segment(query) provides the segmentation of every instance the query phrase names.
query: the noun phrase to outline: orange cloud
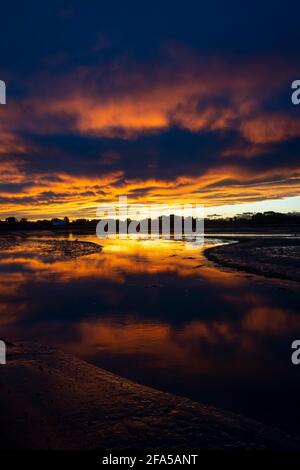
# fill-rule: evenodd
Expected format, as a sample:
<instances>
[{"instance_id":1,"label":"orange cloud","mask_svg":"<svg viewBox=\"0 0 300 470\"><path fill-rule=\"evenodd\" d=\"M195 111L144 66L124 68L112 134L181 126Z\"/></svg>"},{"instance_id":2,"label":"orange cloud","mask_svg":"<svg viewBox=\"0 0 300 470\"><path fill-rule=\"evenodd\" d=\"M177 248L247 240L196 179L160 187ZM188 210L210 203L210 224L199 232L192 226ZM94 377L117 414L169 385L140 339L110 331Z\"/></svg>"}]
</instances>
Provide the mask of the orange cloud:
<instances>
[{"instance_id":1,"label":"orange cloud","mask_svg":"<svg viewBox=\"0 0 300 470\"><path fill-rule=\"evenodd\" d=\"M250 142L257 143L277 142L299 134L300 119L294 117L291 133L287 129L290 118L274 112L266 115L263 111L263 103L284 86L289 86L289 77L296 72L296 67L274 58L226 63L220 57L213 60L205 60L189 54L188 60L181 55L174 63L162 64L154 70L150 68L133 68L124 70L120 67L111 66L103 70L96 68L80 68L76 76L66 76L61 78L56 89L64 91L56 95L52 93L42 99L35 99L32 104L32 110L38 118L44 118L47 114L51 116L68 116L70 126L79 133L114 137L119 136L131 138L142 133L151 133L165 130L175 125L194 132L235 130ZM267 128L258 135L257 128ZM37 120L36 125L43 126L43 121ZM281 122L286 130L281 131Z\"/></svg>"},{"instance_id":2,"label":"orange cloud","mask_svg":"<svg viewBox=\"0 0 300 470\"><path fill-rule=\"evenodd\" d=\"M115 64L104 67L80 67L76 72L55 78L48 83L39 77L28 85L28 95L18 100L11 100L7 106L0 109L0 163L1 167L0 184L1 218L12 214L34 218L62 216L94 218L98 202L114 201L119 194L128 194L132 202L171 204L196 202L211 206L217 206L299 195L300 166L283 162L280 168L268 165L259 169L237 162L236 158L254 159L277 144L300 135L300 119L278 111L264 112L264 102L289 84L288 77L297 71L295 67L280 59L268 58L236 62L230 59L226 62L220 58L205 60L184 51L177 51L174 57L154 68L133 66L125 68ZM98 171L72 175L71 164L69 173L55 168L63 154L63 149L54 149L52 170L36 170L34 161L42 161L44 148L33 139L26 141L25 133L42 135L63 134L111 138L135 139L142 134L151 134L165 131L175 126L199 134L212 131L224 136L226 132L234 132L239 138L220 151L219 160L210 165L209 156L199 154L199 171L196 162L193 170L170 179L145 173L139 177L126 177L126 170L122 166L122 156L113 151L104 153ZM119 170L108 171L111 164L121 165ZM10 187L11 183L20 185L15 190ZM166 155L171 165L171 155ZM203 160L207 165L202 168Z\"/></svg>"},{"instance_id":3,"label":"orange cloud","mask_svg":"<svg viewBox=\"0 0 300 470\"><path fill-rule=\"evenodd\" d=\"M243 134L247 139L247 140L256 144L262 144L275 143L290 139L291 138L300 136L300 118L298 118L284 114L262 114L241 124L241 130Z\"/></svg>"}]
</instances>

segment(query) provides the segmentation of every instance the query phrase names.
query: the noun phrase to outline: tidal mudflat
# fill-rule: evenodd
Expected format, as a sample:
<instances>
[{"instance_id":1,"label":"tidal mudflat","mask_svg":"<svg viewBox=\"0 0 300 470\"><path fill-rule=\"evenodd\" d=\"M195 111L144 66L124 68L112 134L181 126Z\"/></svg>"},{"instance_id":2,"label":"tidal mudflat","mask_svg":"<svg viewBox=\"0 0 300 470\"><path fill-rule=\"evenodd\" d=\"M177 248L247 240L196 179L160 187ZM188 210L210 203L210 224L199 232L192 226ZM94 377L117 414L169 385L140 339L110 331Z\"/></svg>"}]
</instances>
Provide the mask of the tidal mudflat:
<instances>
[{"instance_id":1,"label":"tidal mudflat","mask_svg":"<svg viewBox=\"0 0 300 470\"><path fill-rule=\"evenodd\" d=\"M240 239L239 242L207 249L205 253L209 259L221 265L248 272L265 276L270 277L300 282L300 238L292 237L289 238L278 238Z\"/></svg>"},{"instance_id":2,"label":"tidal mudflat","mask_svg":"<svg viewBox=\"0 0 300 470\"><path fill-rule=\"evenodd\" d=\"M45 260L66 260L95 253L101 252L101 245L91 242L74 240L50 239L44 239L41 237L15 236L8 236L0 238L0 250L4 250L9 254L10 251L17 252L25 252L27 256L30 252Z\"/></svg>"},{"instance_id":3,"label":"tidal mudflat","mask_svg":"<svg viewBox=\"0 0 300 470\"><path fill-rule=\"evenodd\" d=\"M255 421L183 398L140 385L94 366L56 349L35 344L11 344L8 348L8 363L1 371L0 396L0 407L2 424L0 432L0 448L25 449L93 449L160 448L185 449L183 448L238 450L264 449L283 450L300 449L300 443L286 434Z\"/></svg>"}]
</instances>

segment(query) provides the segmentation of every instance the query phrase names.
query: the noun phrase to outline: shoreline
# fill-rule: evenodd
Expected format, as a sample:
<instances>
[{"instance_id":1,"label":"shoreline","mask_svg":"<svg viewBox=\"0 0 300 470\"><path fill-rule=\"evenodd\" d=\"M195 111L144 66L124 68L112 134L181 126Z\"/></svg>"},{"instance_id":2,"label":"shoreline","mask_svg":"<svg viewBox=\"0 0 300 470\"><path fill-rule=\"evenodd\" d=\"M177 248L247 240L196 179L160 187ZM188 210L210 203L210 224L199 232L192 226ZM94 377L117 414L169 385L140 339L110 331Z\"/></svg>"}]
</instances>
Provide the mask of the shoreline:
<instances>
[{"instance_id":1,"label":"shoreline","mask_svg":"<svg viewBox=\"0 0 300 470\"><path fill-rule=\"evenodd\" d=\"M204 250L204 254L207 259L220 267L229 268L241 272L258 275L268 278L272 278L287 281L300 282L300 270L299 266L300 254L300 239L291 237L282 238L281 236L272 238L258 238L250 237L246 239L237 237L232 238L233 243L208 248Z\"/></svg>"},{"instance_id":2,"label":"shoreline","mask_svg":"<svg viewBox=\"0 0 300 470\"><path fill-rule=\"evenodd\" d=\"M0 434L0 449L88 449L173 448L216 449L239 450L254 449L285 450L300 449L300 441L280 431L248 418L138 384L90 364L71 355L54 348L31 343L15 344L7 343L7 364L1 367L0 408L3 424Z\"/></svg>"}]
</instances>

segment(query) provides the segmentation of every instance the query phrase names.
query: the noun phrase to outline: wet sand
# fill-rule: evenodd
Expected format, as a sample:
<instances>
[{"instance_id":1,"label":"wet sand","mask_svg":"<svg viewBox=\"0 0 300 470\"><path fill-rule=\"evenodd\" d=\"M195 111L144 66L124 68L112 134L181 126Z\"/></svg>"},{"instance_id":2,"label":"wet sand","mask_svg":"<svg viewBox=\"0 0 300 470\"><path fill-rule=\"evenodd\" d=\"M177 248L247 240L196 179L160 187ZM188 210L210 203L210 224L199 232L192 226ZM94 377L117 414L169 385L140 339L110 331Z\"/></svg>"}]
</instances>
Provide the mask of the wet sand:
<instances>
[{"instance_id":1,"label":"wet sand","mask_svg":"<svg viewBox=\"0 0 300 470\"><path fill-rule=\"evenodd\" d=\"M22 236L16 237L10 236L0 238L0 251L8 251L12 248L14 248L18 245L25 251L33 251L36 255L49 261L66 260L95 253L99 253L102 249L101 245L95 243L84 241L60 240L54 239L30 238L26 236Z\"/></svg>"},{"instance_id":2,"label":"wet sand","mask_svg":"<svg viewBox=\"0 0 300 470\"><path fill-rule=\"evenodd\" d=\"M204 251L205 256L211 261L222 266L232 268L250 273L262 275L266 277L300 282L300 238L290 238L279 238L239 239L237 243L230 244L209 248Z\"/></svg>"},{"instance_id":3,"label":"wet sand","mask_svg":"<svg viewBox=\"0 0 300 470\"><path fill-rule=\"evenodd\" d=\"M249 419L147 387L137 384L80 360L73 356L52 348L34 344L23 343L8 346L7 364L0 366L0 409L2 424L0 431L0 448L5 449L66 449L141 448L152 449L165 447L175 449L191 448L200 449L300 449L299 442L283 433Z\"/></svg>"}]
</instances>

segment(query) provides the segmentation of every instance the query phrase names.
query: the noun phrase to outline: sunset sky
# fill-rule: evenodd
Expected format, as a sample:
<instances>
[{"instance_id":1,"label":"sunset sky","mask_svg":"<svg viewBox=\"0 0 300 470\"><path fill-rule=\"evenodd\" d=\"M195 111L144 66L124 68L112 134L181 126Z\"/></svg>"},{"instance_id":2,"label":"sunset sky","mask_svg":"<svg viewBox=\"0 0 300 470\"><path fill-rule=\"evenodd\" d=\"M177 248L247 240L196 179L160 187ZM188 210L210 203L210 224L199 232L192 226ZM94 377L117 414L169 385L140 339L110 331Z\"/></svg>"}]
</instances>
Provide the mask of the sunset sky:
<instances>
[{"instance_id":1,"label":"sunset sky","mask_svg":"<svg viewBox=\"0 0 300 470\"><path fill-rule=\"evenodd\" d=\"M0 219L10 215L32 219L62 216L95 218L97 205L115 201L119 195L128 195L129 202L174 204L197 202L205 205L207 214L231 215L239 212L275 210L286 212L300 210L300 107L291 103L291 82L300 78L300 18L296 1L219 2L183 1L148 2L54 1L50 2L26 1L16 7L13 2L1 5L0 55L0 78L7 84L7 104L0 107Z\"/></svg>"}]
</instances>

